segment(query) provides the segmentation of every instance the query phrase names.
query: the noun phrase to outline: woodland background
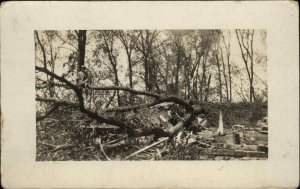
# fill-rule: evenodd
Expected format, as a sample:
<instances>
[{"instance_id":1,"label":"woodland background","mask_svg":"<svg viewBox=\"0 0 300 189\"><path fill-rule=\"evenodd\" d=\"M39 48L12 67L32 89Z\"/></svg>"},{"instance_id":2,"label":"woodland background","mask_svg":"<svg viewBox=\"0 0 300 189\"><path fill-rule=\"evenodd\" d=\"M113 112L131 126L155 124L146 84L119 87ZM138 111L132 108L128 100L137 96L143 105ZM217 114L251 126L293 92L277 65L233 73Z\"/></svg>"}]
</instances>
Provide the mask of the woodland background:
<instances>
[{"instance_id":1,"label":"woodland background","mask_svg":"<svg viewBox=\"0 0 300 189\"><path fill-rule=\"evenodd\" d=\"M64 31L34 31L35 41L37 120L37 160L104 160L111 159L120 160L140 148L155 141L160 137L172 137L181 129L197 125L194 121L197 116L204 118L207 122L206 127L214 128L218 127L219 111L222 110L225 129L237 124L254 127L257 121L267 116L267 54L266 40L267 34L265 30L126 30L114 30L88 31L84 30ZM197 150L197 146L178 145L168 142L143 159L210 159L211 157L200 156ZM160 109L167 105L172 114L176 114L172 125L153 120L161 114ZM94 145L99 136L102 143L108 144L113 141L122 142L112 148L100 149ZM88 78L82 87L79 82L81 72ZM99 132L95 132L95 125L106 125L106 129L100 128ZM174 132L169 132L173 125L179 126ZM83 70L82 65L88 69Z\"/></svg>"}]
</instances>

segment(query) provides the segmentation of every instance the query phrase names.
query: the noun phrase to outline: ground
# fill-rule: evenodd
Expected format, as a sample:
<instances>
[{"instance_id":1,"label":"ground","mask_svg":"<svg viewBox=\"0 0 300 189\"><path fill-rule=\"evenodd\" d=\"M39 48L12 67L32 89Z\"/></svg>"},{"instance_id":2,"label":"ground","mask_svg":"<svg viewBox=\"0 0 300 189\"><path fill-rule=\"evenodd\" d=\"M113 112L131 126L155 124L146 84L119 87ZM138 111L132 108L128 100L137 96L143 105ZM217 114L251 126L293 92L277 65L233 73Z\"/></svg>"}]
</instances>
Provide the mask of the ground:
<instances>
[{"instance_id":1,"label":"ground","mask_svg":"<svg viewBox=\"0 0 300 189\"><path fill-rule=\"evenodd\" d=\"M231 111L231 115L230 119L236 121L232 124L228 117L228 110L224 110L224 135L219 135L216 133L218 126L218 121L217 110L219 104L206 120L210 120L205 127L199 127L197 120L186 128L181 129L180 131L170 138L160 138L156 139L152 136L147 136L134 138L130 138L124 133L113 127L108 127L102 124L98 124L78 111L65 107L61 107L55 112L48 117L41 121L37 122L37 148L36 161L66 161L71 160L75 161L108 160L208 160L225 160L240 159L244 160L255 159L266 159L268 155L268 137L266 129L267 125L263 119L264 112L253 112L252 116L249 113L254 109L258 111L259 107L249 107L243 110L248 114L244 116L243 126L231 127L241 120L240 114L234 114L234 112L240 112L236 107L246 107L243 105L233 105L235 109ZM159 116L159 110L153 110L149 111L141 110L138 112L128 112L121 116L138 127L151 127L159 125L158 121L152 122L150 121ZM171 125L162 122L161 127L171 127ZM157 144L144 150L144 148L155 143ZM129 156L138 150L142 150L135 155ZM212 111L215 108L211 107Z\"/></svg>"}]
</instances>

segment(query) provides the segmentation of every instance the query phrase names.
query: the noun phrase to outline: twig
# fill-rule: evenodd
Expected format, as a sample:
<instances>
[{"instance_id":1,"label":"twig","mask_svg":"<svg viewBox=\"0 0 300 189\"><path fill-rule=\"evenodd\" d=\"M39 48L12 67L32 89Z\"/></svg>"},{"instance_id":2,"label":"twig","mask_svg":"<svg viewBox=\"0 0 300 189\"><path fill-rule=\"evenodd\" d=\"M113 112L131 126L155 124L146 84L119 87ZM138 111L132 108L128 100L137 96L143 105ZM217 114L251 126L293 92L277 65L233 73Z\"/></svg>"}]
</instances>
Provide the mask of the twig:
<instances>
[{"instance_id":1,"label":"twig","mask_svg":"<svg viewBox=\"0 0 300 189\"><path fill-rule=\"evenodd\" d=\"M39 114L37 113L36 117L36 121L41 121L42 120L53 113L54 111L58 109L59 105L60 104L54 104L50 109L46 110L46 112Z\"/></svg>"},{"instance_id":2,"label":"twig","mask_svg":"<svg viewBox=\"0 0 300 189\"><path fill-rule=\"evenodd\" d=\"M55 149L53 149L48 152L54 152L62 149L74 147L77 145L69 144L57 145L59 146L51 144L40 141L37 141L37 143L42 144L46 146L54 148Z\"/></svg>"},{"instance_id":3,"label":"twig","mask_svg":"<svg viewBox=\"0 0 300 189\"><path fill-rule=\"evenodd\" d=\"M121 140L126 138L126 136L124 136L119 138L118 138L114 140L108 142L102 145L105 145L103 146L115 143L121 141Z\"/></svg>"},{"instance_id":4,"label":"twig","mask_svg":"<svg viewBox=\"0 0 300 189\"><path fill-rule=\"evenodd\" d=\"M157 149L157 154L160 160L161 159L162 159L161 153L159 149L157 147L156 151Z\"/></svg>"},{"instance_id":5,"label":"twig","mask_svg":"<svg viewBox=\"0 0 300 189\"><path fill-rule=\"evenodd\" d=\"M125 141L126 140L123 140L118 143L110 144L104 144L103 147L105 149L113 148L117 148L128 145Z\"/></svg>"},{"instance_id":6,"label":"twig","mask_svg":"<svg viewBox=\"0 0 300 189\"><path fill-rule=\"evenodd\" d=\"M140 153L158 144L163 142L164 141L168 140L169 138L170 137L165 137L160 140L154 143L139 150L133 153L126 157L125 156L125 160L130 158L131 157Z\"/></svg>"},{"instance_id":7,"label":"twig","mask_svg":"<svg viewBox=\"0 0 300 189\"><path fill-rule=\"evenodd\" d=\"M51 144L40 141L37 141L38 144L40 144L50 147L54 148L58 146Z\"/></svg>"},{"instance_id":8,"label":"twig","mask_svg":"<svg viewBox=\"0 0 300 189\"><path fill-rule=\"evenodd\" d=\"M102 152L106 158L106 159L110 161L111 160L107 155L103 149L102 145L101 140L99 137L97 141L96 141L99 145Z\"/></svg>"},{"instance_id":9,"label":"twig","mask_svg":"<svg viewBox=\"0 0 300 189\"><path fill-rule=\"evenodd\" d=\"M50 151L50 152L54 152L60 150L68 148L74 147L77 145L67 144L63 144L65 145L60 145L55 148L51 150Z\"/></svg>"}]
</instances>

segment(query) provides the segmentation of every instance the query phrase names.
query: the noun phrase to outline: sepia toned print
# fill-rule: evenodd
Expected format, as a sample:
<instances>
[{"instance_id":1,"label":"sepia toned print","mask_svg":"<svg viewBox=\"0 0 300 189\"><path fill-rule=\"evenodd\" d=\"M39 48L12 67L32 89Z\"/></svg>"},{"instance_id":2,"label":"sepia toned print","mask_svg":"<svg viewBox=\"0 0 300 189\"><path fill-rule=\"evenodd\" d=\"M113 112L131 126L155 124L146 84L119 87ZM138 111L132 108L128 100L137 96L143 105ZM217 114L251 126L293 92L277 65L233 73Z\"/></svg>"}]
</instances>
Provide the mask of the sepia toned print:
<instances>
[{"instance_id":1,"label":"sepia toned print","mask_svg":"<svg viewBox=\"0 0 300 189\"><path fill-rule=\"evenodd\" d=\"M268 158L268 95L267 72L267 31L258 29L237 29L235 30L73 30L44 30L34 31L35 52L36 126L36 161L63 161L152 160L263 160Z\"/></svg>"},{"instance_id":2,"label":"sepia toned print","mask_svg":"<svg viewBox=\"0 0 300 189\"><path fill-rule=\"evenodd\" d=\"M213 2L203 1L161 2L124 1L82 2L63 1L59 2L8 2L1 5L1 89L1 187L6 188L264 188L272 186L283 188L296 188L299 184L299 27L297 2L271 1ZM119 89L120 107L118 101L114 70L105 47L105 42L100 32L133 32L133 46L147 40L145 31L159 33L154 42L148 66L158 65L155 71L145 68L143 53L135 46L131 52L132 68L132 88L130 87L129 64L127 53L121 40L115 36L112 54L115 58L119 83L117 87L129 87L123 90ZM194 42L203 49L207 49L203 43L212 31L221 33L219 40L213 39L208 54L200 58L199 68L191 69L197 64ZM85 41L84 67L79 68L79 41ZM181 52L177 54L173 33L182 33ZM156 78L159 89L154 84L146 84L145 69L150 78ZM252 102L250 104L250 92L251 60L253 64ZM181 57L178 73L178 89L176 89L177 57ZM86 30L85 38L78 39L79 30ZM230 75L225 43L229 51ZM136 106L135 110L125 111L129 106ZM251 48L251 40L253 31L253 52ZM55 75L65 79L69 82L59 80ZM207 66L203 75L203 62ZM248 73L242 52L248 65ZM79 107L82 98L85 105ZM214 39L219 34L210 34ZM193 36L199 36L197 40L192 40ZM43 49L37 40L37 34ZM107 44L111 43L107 35Z\"/></svg>"}]
</instances>

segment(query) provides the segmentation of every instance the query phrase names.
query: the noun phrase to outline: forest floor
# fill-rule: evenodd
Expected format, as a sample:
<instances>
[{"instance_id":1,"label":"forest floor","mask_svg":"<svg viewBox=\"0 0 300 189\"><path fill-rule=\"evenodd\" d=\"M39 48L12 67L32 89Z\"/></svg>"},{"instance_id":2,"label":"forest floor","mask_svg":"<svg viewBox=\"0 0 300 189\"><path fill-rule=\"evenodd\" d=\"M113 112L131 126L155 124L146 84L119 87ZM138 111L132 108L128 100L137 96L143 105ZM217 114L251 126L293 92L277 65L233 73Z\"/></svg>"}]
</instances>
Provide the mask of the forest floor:
<instances>
[{"instance_id":1,"label":"forest floor","mask_svg":"<svg viewBox=\"0 0 300 189\"><path fill-rule=\"evenodd\" d=\"M73 113L69 115L74 118L66 117L62 114L56 114L37 123L37 146L36 161L91 161L120 160L256 160L267 159L268 155L268 136L267 132L256 126L241 126L229 128L224 128L224 134L217 134L217 127L210 127L196 131L198 132L184 129L180 130L176 135L170 138L166 137L162 137L154 140L153 136L147 136L135 138L128 138L126 134L122 133L106 131L95 134L95 130L79 127L74 127L74 125L83 125L88 120L82 119L78 119L80 114Z\"/></svg>"}]
</instances>

